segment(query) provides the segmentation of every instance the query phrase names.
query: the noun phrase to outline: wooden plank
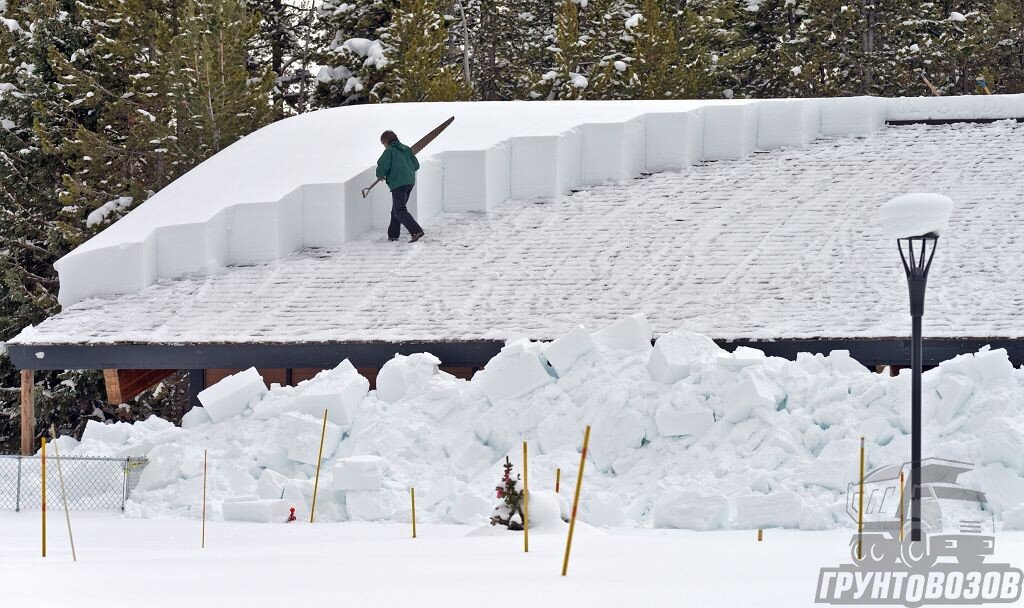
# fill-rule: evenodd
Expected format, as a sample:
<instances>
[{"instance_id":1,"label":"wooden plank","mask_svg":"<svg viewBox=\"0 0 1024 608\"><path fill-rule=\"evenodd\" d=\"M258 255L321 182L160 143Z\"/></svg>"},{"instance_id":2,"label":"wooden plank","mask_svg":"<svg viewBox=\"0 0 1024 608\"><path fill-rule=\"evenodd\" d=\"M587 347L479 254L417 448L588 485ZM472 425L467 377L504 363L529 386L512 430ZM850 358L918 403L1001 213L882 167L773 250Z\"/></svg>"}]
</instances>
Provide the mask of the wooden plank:
<instances>
[{"instance_id":1,"label":"wooden plank","mask_svg":"<svg viewBox=\"0 0 1024 608\"><path fill-rule=\"evenodd\" d=\"M35 450L35 413L34 390L34 370L21 370L21 451L23 455L32 455Z\"/></svg>"},{"instance_id":2,"label":"wooden plank","mask_svg":"<svg viewBox=\"0 0 1024 608\"><path fill-rule=\"evenodd\" d=\"M108 404L119 405L124 402L121 391L119 375L117 369L104 369L103 372Z\"/></svg>"}]
</instances>

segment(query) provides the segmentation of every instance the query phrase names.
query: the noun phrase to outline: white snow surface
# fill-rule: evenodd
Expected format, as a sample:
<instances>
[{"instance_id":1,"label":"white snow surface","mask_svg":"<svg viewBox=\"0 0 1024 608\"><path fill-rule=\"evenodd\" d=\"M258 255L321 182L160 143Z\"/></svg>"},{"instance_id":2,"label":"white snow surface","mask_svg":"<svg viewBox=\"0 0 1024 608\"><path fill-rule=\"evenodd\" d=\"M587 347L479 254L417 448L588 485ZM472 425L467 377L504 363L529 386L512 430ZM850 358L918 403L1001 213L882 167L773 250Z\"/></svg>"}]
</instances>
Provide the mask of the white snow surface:
<instances>
[{"instance_id":1,"label":"white snow surface","mask_svg":"<svg viewBox=\"0 0 1024 608\"><path fill-rule=\"evenodd\" d=\"M617 320L625 310L645 313L656 336L684 326L715 338L887 337L909 335L905 277L895 244L884 232L878 218L882 203L907 193L932 191L958 201L935 255L927 295L925 331L929 337L1022 337L1020 293L1016 286L1024 283L1024 240L1011 238L1021 217L1024 194L1024 125L1004 121L987 125L895 126L857 138L821 138L803 147L776 150L741 159L701 163L686 170L594 187L550 200L529 197L504 204L487 214L442 214L427 225L428 239L415 244L387 243L382 231L336 247L312 248L275 262L223 269L216 274L163 281L137 293L80 302L11 340L45 352L45 344L141 342L423 341L559 337L581 323L594 329Z\"/></svg>"},{"instance_id":2,"label":"white snow surface","mask_svg":"<svg viewBox=\"0 0 1024 608\"><path fill-rule=\"evenodd\" d=\"M563 493L571 494L585 425L592 425L580 518L596 526L689 526L697 529L783 527L817 530L852 525L845 511L847 485L857 479L858 437L867 437L867 468L904 463L909 457L910 374L891 377L867 371L841 350L826 356L801 354L794 362L753 351L730 355L697 333L682 331L660 338L673 342L675 361L687 364L685 374L671 385L651 377L648 365L652 350L614 349L600 343L560 372L556 380L510 398L488 397L481 377L468 382L440 372L423 377L390 404L371 391L355 406L350 427L328 426L315 515L321 521L404 521L408 516L408 487L416 487L419 521L482 524L488 517L506 454L521 473L521 441L529 442L531 490L549 490L560 467ZM309 519L321 420L299 412L304 392L329 393L350 383L357 373L347 362L295 387L276 386L243 413L218 423L200 422L183 430L155 417L132 425L90 425L80 444L63 446L67 455L148 456L149 462L125 511L132 517L199 516L203 450L210 450L209 513L215 520L223 517L225 501L248 501L245 518L294 505L299 519ZM1024 370L1014 369L1003 350L985 350L948 361L924 375L925 455L978 464L961 482L988 493L996 519L1024 505L1024 460L1019 455L1024 436ZM541 357L543 344L516 341L506 347L518 357ZM277 499L282 487L285 504L257 502ZM414 356L395 364L419 366Z\"/></svg>"},{"instance_id":3,"label":"white snow surface","mask_svg":"<svg viewBox=\"0 0 1024 608\"><path fill-rule=\"evenodd\" d=\"M388 196L384 186L364 201L358 191L373 181L372 165L379 154L379 133L392 128L409 144L447 118L455 115L457 121L421 154L421 169L414 204L418 215L426 221L438 212L492 212L509 199L558 196L582 185L630 179L645 171L683 168L698 161L742 158L755 151L805 143L819 136L862 135L884 128L885 120L933 118L1011 118L1024 116L1024 95L897 99L859 98L792 100L497 102L362 105L313 112L274 123L242 139L187 173L56 264L61 280L60 301L65 307L89 297L136 292L159 280L214 272L221 267L279 260L304 247L341 245L388 221ZM384 61L370 41L358 40L348 45L372 62ZM570 74L574 86L587 87L586 78Z\"/></svg>"},{"instance_id":4,"label":"white snow surface","mask_svg":"<svg viewBox=\"0 0 1024 608\"><path fill-rule=\"evenodd\" d=\"M882 205L880 209L880 221L887 236L892 239L899 239L919 236L931 233L939 234L946 230L955 202L948 197L939 194L921 193L911 193L894 198Z\"/></svg>"}]
</instances>

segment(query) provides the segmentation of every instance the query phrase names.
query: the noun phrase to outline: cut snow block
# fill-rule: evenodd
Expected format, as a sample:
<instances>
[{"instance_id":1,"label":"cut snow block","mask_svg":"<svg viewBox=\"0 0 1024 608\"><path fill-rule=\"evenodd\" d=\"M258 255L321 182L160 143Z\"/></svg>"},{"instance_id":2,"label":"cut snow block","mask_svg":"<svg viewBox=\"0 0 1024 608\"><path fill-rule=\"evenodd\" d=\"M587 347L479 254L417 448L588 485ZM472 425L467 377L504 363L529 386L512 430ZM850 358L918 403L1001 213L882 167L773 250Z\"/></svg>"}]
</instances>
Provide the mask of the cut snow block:
<instances>
[{"instance_id":1,"label":"cut snow block","mask_svg":"<svg viewBox=\"0 0 1024 608\"><path fill-rule=\"evenodd\" d=\"M635 314L619 320L591 335L599 346L615 350L629 350L638 351L652 349L651 343L653 334L649 323L644 314Z\"/></svg>"},{"instance_id":2,"label":"cut snow block","mask_svg":"<svg viewBox=\"0 0 1024 608\"><path fill-rule=\"evenodd\" d=\"M564 193L558 160L561 137L556 134L546 136L523 136L510 138L511 166L510 196L514 199L552 198Z\"/></svg>"},{"instance_id":3,"label":"cut snow block","mask_svg":"<svg viewBox=\"0 0 1024 608\"><path fill-rule=\"evenodd\" d=\"M798 528L802 510L802 504L798 496L791 492L781 492L768 495L757 495L738 497L735 502L736 508L736 528L743 529L766 528Z\"/></svg>"},{"instance_id":4,"label":"cut snow block","mask_svg":"<svg viewBox=\"0 0 1024 608\"><path fill-rule=\"evenodd\" d=\"M316 385L304 390L292 399L296 410L318 418L322 417L324 409L328 410L328 419L332 422L341 426L346 427L352 424L357 407L369 392L369 384L368 379L354 372L342 380L334 380L329 386L323 387Z\"/></svg>"},{"instance_id":5,"label":"cut snow block","mask_svg":"<svg viewBox=\"0 0 1024 608\"><path fill-rule=\"evenodd\" d=\"M53 264L60 276L58 301L62 306L67 307L88 297L137 292L153 283L157 278L156 239L151 236L142 241L80 252L72 252ZM104 272L96 272L96 268L102 268Z\"/></svg>"},{"instance_id":6,"label":"cut snow block","mask_svg":"<svg viewBox=\"0 0 1024 608\"><path fill-rule=\"evenodd\" d=\"M466 525L476 525L483 524L493 508L491 501L471 493L466 492L459 495L453 503L448 512L448 519L454 523Z\"/></svg>"},{"instance_id":7,"label":"cut snow block","mask_svg":"<svg viewBox=\"0 0 1024 608\"><path fill-rule=\"evenodd\" d=\"M1024 118L1024 94L1012 95L976 95L931 97L906 97L886 99L887 111L887 120L894 121L946 120L965 119L993 119Z\"/></svg>"},{"instance_id":8,"label":"cut snow block","mask_svg":"<svg viewBox=\"0 0 1024 608\"><path fill-rule=\"evenodd\" d=\"M210 416L202 406L195 406L183 415L181 422L181 429L190 429L212 422Z\"/></svg>"},{"instance_id":9,"label":"cut snow block","mask_svg":"<svg viewBox=\"0 0 1024 608\"><path fill-rule=\"evenodd\" d=\"M341 458L337 461L334 470L333 487L334 491L372 491L381 489L383 473L386 467L386 461L378 456L364 455Z\"/></svg>"},{"instance_id":10,"label":"cut snow block","mask_svg":"<svg viewBox=\"0 0 1024 608\"><path fill-rule=\"evenodd\" d=\"M402 492L381 490L379 491L354 491L346 492L345 499L347 514L351 521L376 521L393 519L398 510L408 506L408 492Z\"/></svg>"},{"instance_id":11,"label":"cut snow block","mask_svg":"<svg viewBox=\"0 0 1024 608\"><path fill-rule=\"evenodd\" d=\"M495 404L505 399L515 399L554 381L552 377L547 371L537 355L530 352L520 351L518 352L503 352L494 357L474 379L479 378L481 388L491 403Z\"/></svg>"},{"instance_id":12,"label":"cut snow block","mask_svg":"<svg viewBox=\"0 0 1024 608\"><path fill-rule=\"evenodd\" d=\"M673 384L691 374L691 365L701 365L710 361L719 354L724 354L721 348L706 336L688 331L678 330L658 338L650 355L647 368L653 380L668 384Z\"/></svg>"},{"instance_id":13,"label":"cut snow block","mask_svg":"<svg viewBox=\"0 0 1024 608\"><path fill-rule=\"evenodd\" d=\"M198 398L212 421L217 423L240 414L244 411L250 402L265 395L268 391L260 374L253 366L246 370L226 377L212 386L205 389L198 394Z\"/></svg>"},{"instance_id":14,"label":"cut snow block","mask_svg":"<svg viewBox=\"0 0 1024 608\"><path fill-rule=\"evenodd\" d=\"M663 405L656 411L655 420L659 434L665 436L677 436L698 435L704 432L714 424L714 416L713 411L705 407L695 406L676 408L670 405Z\"/></svg>"},{"instance_id":15,"label":"cut snow block","mask_svg":"<svg viewBox=\"0 0 1024 608\"><path fill-rule=\"evenodd\" d=\"M88 420L82 436L82 442L98 442L117 447L122 446L127 442L132 428L130 424L122 422L118 422L113 424L106 424L97 420Z\"/></svg>"},{"instance_id":16,"label":"cut snow block","mask_svg":"<svg viewBox=\"0 0 1024 608\"><path fill-rule=\"evenodd\" d=\"M757 149L768 150L783 147L802 147L817 138L820 133L820 110L817 100L799 99L774 99L757 101L758 119L758 130Z\"/></svg>"},{"instance_id":17,"label":"cut snow block","mask_svg":"<svg viewBox=\"0 0 1024 608\"><path fill-rule=\"evenodd\" d=\"M687 529L703 531L719 529L724 526L728 517L729 507L727 499L720 495L706 495L691 491L671 491L658 498L654 503L653 516L653 527L658 528Z\"/></svg>"},{"instance_id":18,"label":"cut snow block","mask_svg":"<svg viewBox=\"0 0 1024 608\"><path fill-rule=\"evenodd\" d=\"M885 101L876 97L863 96L859 97L831 98L819 100L821 116L821 134L827 136L839 136L860 135L879 130L885 127L886 115L886 108Z\"/></svg>"},{"instance_id":19,"label":"cut snow block","mask_svg":"<svg viewBox=\"0 0 1024 608\"><path fill-rule=\"evenodd\" d=\"M845 490L848 484L858 479L859 443L856 439L841 439L831 441L825 445L805 474L804 483L808 485L816 485L835 490Z\"/></svg>"},{"instance_id":20,"label":"cut snow block","mask_svg":"<svg viewBox=\"0 0 1024 608\"><path fill-rule=\"evenodd\" d=\"M345 183L322 183L320 184L306 184L302 186L303 214L303 237L304 245L310 247L320 247L338 245L346 241L346 208L349 204L345 196Z\"/></svg>"},{"instance_id":21,"label":"cut snow block","mask_svg":"<svg viewBox=\"0 0 1024 608\"><path fill-rule=\"evenodd\" d=\"M222 506L224 521L237 521L265 523L286 521L289 513L286 500L262 499L257 500L225 501Z\"/></svg>"},{"instance_id":22,"label":"cut snow block","mask_svg":"<svg viewBox=\"0 0 1024 608\"><path fill-rule=\"evenodd\" d=\"M323 427L322 418L294 412L286 412L279 417L278 432L278 442L287 446L287 455L290 460L316 466L320 446L321 434ZM323 445L323 460L329 459L334 453L342 437L342 428L328 421L324 434Z\"/></svg>"},{"instance_id":23,"label":"cut snow block","mask_svg":"<svg viewBox=\"0 0 1024 608\"><path fill-rule=\"evenodd\" d=\"M989 381L1001 378L1009 377L1013 371L1013 364L1009 361L1007 351L1003 348L992 350L982 350L975 354L974 358L976 366L980 372L983 381Z\"/></svg>"},{"instance_id":24,"label":"cut snow block","mask_svg":"<svg viewBox=\"0 0 1024 608\"><path fill-rule=\"evenodd\" d=\"M175 278L190 274L211 272L217 268L225 266L228 262L225 217L225 213L219 213L208 222L171 225L158 227L155 232L157 272L161 278Z\"/></svg>"},{"instance_id":25,"label":"cut snow block","mask_svg":"<svg viewBox=\"0 0 1024 608\"><path fill-rule=\"evenodd\" d=\"M645 142L645 129L643 117L619 123L587 123L579 126L582 137L582 184L597 184L608 181L625 181L638 175L644 170Z\"/></svg>"},{"instance_id":26,"label":"cut snow block","mask_svg":"<svg viewBox=\"0 0 1024 608\"><path fill-rule=\"evenodd\" d=\"M368 198L364 199L360 191L376 180L375 170L370 168L345 182L343 195L344 207L344 225L345 229L344 238L347 242L353 240L373 227L374 212L380 200L390 212L390 194L386 184L382 183L375 186Z\"/></svg>"},{"instance_id":27,"label":"cut snow block","mask_svg":"<svg viewBox=\"0 0 1024 608\"><path fill-rule=\"evenodd\" d=\"M559 188L561 192L566 193L582 184L582 171L583 163L582 144L583 140L581 128L575 127L560 134L561 141L559 143L557 161L559 169L559 177L561 181Z\"/></svg>"},{"instance_id":28,"label":"cut snow block","mask_svg":"<svg viewBox=\"0 0 1024 608\"><path fill-rule=\"evenodd\" d=\"M265 469L258 479L257 486L257 494L260 499L281 499L283 495L285 487L289 480L285 476L270 469Z\"/></svg>"},{"instance_id":29,"label":"cut snow block","mask_svg":"<svg viewBox=\"0 0 1024 608\"><path fill-rule=\"evenodd\" d=\"M424 226L430 225L433 219L442 211L443 199L443 162L438 158L429 158L421 160L420 168L416 176L416 184L412 192L409 204L409 208L418 222Z\"/></svg>"},{"instance_id":30,"label":"cut snow block","mask_svg":"<svg viewBox=\"0 0 1024 608\"><path fill-rule=\"evenodd\" d=\"M704 118L701 108L683 112L650 113L645 115L645 166L647 171L678 171L701 160L703 151L703 140Z\"/></svg>"},{"instance_id":31,"label":"cut snow block","mask_svg":"<svg viewBox=\"0 0 1024 608\"><path fill-rule=\"evenodd\" d=\"M757 106L752 103L735 103L726 105L708 105L704 109L703 156L704 160L718 160L741 159L753 153L757 147L758 135L758 121Z\"/></svg>"},{"instance_id":32,"label":"cut snow block","mask_svg":"<svg viewBox=\"0 0 1024 608\"><path fill-rule=\"evenodd\" d=\"M780 399L779 390L770 380L757 375L751 375L727 393L724 402L724 418L731 422L738 423L749 418L755 408L774 408Z\"/></svg>"},{"instance_id":33,"label":"cut snow block","mask_svg":"<svg viewBox=\"0 0 1024 608\"><path fill-rule=\"evenodd\" d=\"M228 260L230 264L252 264L278 259L300 248L302 244L303 215L302 210L302 192L301 187L289 193L278 201L240 204L229 207L225 213L225 223L227 227L227 242Z\"/></svg>"},{"instance_id":34,"label":"cut snow block","mask_svg":"<svg viewBox=\"0 0 1024 608\"><path fill-rule=\"evenodd\" d=\"M429 353L419 353L408 356L397 354L381 368L376 378L377 392L377 398L388 403L394 403L405 397L411 387L419 385L429 380L431 376L438 373L438 367L441 363L440 359Z\"/></svg>"},{"instance_id":35,"label":"cut snow block","mask_svg":"<svg viewBox=\"0 0 1024 608\"><path fill-rule=\"evenodd\" d=\"M486 212L509 198L510 194L510 152L506 143L483 150L448 151L442 152L443 166L443 210L449 212L462 212L471 211Z\"/></svg>"},{"instance_id":36,"label":"cut snow block","mask_svg":"<svg viewBox=\"0 0 1024 608\"><path fill-rule=\"evenodd\" d=\"M582 325L575 328L559 338L544 346L543 355L558 376L562 376L569 371L574 363L582 356L593 349L596 345L593 339Z\"/></svg>"}]
</instances>

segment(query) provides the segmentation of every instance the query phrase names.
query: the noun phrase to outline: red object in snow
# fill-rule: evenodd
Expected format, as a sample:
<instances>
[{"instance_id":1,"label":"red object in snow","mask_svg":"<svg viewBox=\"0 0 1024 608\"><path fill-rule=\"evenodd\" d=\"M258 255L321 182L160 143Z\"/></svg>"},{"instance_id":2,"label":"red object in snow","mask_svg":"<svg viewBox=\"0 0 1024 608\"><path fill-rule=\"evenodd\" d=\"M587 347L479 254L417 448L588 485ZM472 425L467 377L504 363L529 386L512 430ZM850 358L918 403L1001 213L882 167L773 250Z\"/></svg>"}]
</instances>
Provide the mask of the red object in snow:
<instances>
[{"instance_id":1,"label":"red object in snow","mask_svg":"<svg viewBox=\"0 0 1024 608\"><path fill-rule=\"evenodd\" d=\"M291 506L290 510L290 514L288 518L286 523L289 523L296 520L295 512L295 508Z\"/></svg>"}]
</instances>

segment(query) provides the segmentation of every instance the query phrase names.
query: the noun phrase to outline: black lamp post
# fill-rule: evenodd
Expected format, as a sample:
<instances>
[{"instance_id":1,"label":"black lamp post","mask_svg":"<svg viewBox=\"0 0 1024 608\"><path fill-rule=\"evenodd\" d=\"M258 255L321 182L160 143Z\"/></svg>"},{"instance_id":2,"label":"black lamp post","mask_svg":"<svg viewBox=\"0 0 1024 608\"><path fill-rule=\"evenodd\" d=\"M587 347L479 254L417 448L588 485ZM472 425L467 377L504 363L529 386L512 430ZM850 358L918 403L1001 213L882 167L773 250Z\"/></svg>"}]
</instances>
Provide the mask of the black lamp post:
<instances>
[{"instance_id":1,"label":"black lamp post","mask_svg":"<svg viewBox=\"0 0 1024 608\"><path fill-rule=\"evenodd\" d=\"M912 419L911 423L912 465L910 478L912 491L911 506L911 541L922 541L921 533L920 473L921 463L921 395L922 371L922 323L927 277L937 245L938 233L931 232L923 235L898 239L898 245L908 281L912 322L912 348L911 355L912 377Z\"/></svg>"}]
</instances>

